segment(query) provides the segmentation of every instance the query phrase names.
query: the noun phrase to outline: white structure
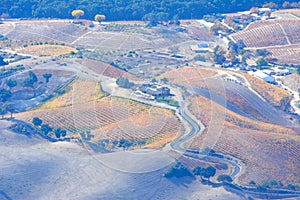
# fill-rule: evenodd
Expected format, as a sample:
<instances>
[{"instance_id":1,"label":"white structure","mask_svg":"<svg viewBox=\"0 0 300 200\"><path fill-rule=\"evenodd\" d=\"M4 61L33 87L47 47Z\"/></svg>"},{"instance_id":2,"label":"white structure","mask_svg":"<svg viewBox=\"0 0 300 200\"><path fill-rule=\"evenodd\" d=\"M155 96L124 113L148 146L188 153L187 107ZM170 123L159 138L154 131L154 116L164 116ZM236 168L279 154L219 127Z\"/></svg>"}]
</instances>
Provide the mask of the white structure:
<instances>
[{"instance_id":1,"label":"white structure","mask_svg":"<svg viewBox=\"0 0 300 200\"><path fill-rule=\"evenodd\" d=\"M265 81L269 83L275 83L275 79L274 77L267 74L259 70L254 72L253 71L252 75Z\"/></svg>"},{"instance_id":2,"label":"white structure","mask_svg":"<svg viewBox=\"0 0 300 200\"><path fill-rule=\"evenodd\" d=\"M192 45L190 46L191 50L195 52L196 53L205 53L211 51L209 47L209 44L205 43L202 44L194 45Z\"/></svg>"}]
</instances>

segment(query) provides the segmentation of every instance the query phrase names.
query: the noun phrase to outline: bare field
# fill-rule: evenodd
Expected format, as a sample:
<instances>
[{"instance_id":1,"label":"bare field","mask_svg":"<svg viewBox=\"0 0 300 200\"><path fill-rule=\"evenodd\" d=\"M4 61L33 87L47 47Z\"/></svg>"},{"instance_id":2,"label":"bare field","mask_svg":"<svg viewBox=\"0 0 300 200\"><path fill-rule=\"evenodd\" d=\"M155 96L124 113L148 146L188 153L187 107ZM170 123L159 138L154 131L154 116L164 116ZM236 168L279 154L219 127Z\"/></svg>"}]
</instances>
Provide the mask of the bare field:
<instances>
[{"instance_id":1,"label":"bare field","mask_svg":"<svg viewBox=\"0 0 300 200\"><path fill-rule=\"evenodd\" d=\"M12 199L100 199L138 199L142 196L145 199L197 199L202 198L206 199L225 200L229 199L236 200L240 199L240 197L227 191L222 188L214 188L203 185L198 181L185 180L180 184L176 181L162 178L165 168L160 169L143 173L131 173L127 171L123 172L116 169L125 165L136 165L136 162L129 162L131 154L127 154L124 151L119 154L109 154L109 156L125 162L119 162L114 167L108 166L108 164L100 155L94 154L76 144L63 142L53 143L46 142L34 137L30 138L7 131L3 129L3 120L0 123L0 164L1 162L0 171L1 178L0 189L1 193L0 198L6 199L5 195ZM142 169L148 166L160 165L162 155L144 156L142 151L141 154L144 158L139 162ZM172 159L165 155L164 159ZM187 183L190 187L185 187Z\"/></svg>"},{"instance_id":2,"label":"bare field","mask_svg":"<svg viewBox=\"0 0 300 200\"><path fill-rule=\"evenodd\" d=\"M11 39L16 40L32 40L43 39L49 41L57 41L61 42L70 43L75 40L80 36L87 32L87 28L72 24L66 20L49 21L27 20L22 21L14 22L14 29L6 35Z\"/></svg>"},{"instance_id":3,"label":"bare field","mask_svg":"<svg viewBox=\"0 0 300 200\"><path fill-rule=\"evenodd\" d=\"M296 74L292 74L290 75L289 75L283 78L282 80L284 84L294 91L296 91L296 92L300 90L300 75Z\"/></svg>"}]
</instances>

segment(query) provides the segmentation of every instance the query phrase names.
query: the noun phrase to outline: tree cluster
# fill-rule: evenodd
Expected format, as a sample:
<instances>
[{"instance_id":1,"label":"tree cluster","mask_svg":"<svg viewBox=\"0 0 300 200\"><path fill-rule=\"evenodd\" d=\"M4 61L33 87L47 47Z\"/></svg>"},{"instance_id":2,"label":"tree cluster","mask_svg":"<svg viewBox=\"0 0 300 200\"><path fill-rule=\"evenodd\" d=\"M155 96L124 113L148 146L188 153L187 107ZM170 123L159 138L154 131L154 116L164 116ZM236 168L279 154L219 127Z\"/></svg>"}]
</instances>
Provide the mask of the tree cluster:
<instances>
[{"instance_id":1,"label":"tree cluster","mask_svg":"<svg viewBox=\"0 0 300 200\"><path fill-rule=\"evenodd\" d=\"M181 162L176 162L175 164L171 165L167 172L164 175L164 177L169 178L175 177L179 178L187 176L193 176L193 175L189 170L189 169L184 166Z\"/></svg>"},{"instance_id":2,"label":"tree cluster","mask_svg":"<svg viewBox=\"0 0 300 200\"><path fill-rule=\"evenodd\" d=\"M193 174L196 176L200 176L205 178L208 179L211 177L213 177L216 173L216 169L214 167L210 166L206 168L202 168L198 166L193 169Z\"/></svg>"},{"instance_id":3,"label":"tree cluster","mask_svg":"<svg viewBox=\"0 0 300 200\"><path fill-rule=\"evenodd\" d=\"M120 86L121 87L126 88L128 89L133 87L134 85L134 83L130 82L128 78L125 78L121 77L116 80L116 84Z\"/></svg>"},{"instance_id":4,"label":"tree cluster","mask_svg":"<svg viewBox=\"0 0 300 200\"><path fill-rule=\"evenodd\" d=\"M59 128L53 129L50 125L43 123L43 122L40 118L36 117L35 116L32 120L33 125L36 127L40 128L41 132L45 135L47 135L52 132L55 134L56 138L65 137L67 135L67 131L61 128Z\"/></svg>"},{"instance_id":5,"label":"tree cluster","mask_svg":"<svg viewBox=\"0 0 300 200\"><path fill-rule=\"evenodd\" d=\"M1 0L0 13L7 18L9 16L13 18L71 18L73 10L83 10L84 18L92 20L98 13L102 13L106 16L107 20L141 20L146 15L150 13L159 14L169 18L167 19L170 20L176 15L180 19L202 18L204 15L216 13L226 13L244 10L249 10L253 7L260 7L266 2L258 0L231 0L229 1L219 0L151 0L153 1L143 0L138 1L132 0L120 0L116 1L102 0L95 0L90 2L83 0L74 1L74 0L65 1L53 0L46 0L42 1L38 0L17 0L13 1L9 0ZM299 7L299 2L297 1L286 2L283 0L273 0L273 2L264 5L267 6L288 8L293 7ZM75 18L83 15L78 13L73 13Z\"/></svg>"}]
</instances>

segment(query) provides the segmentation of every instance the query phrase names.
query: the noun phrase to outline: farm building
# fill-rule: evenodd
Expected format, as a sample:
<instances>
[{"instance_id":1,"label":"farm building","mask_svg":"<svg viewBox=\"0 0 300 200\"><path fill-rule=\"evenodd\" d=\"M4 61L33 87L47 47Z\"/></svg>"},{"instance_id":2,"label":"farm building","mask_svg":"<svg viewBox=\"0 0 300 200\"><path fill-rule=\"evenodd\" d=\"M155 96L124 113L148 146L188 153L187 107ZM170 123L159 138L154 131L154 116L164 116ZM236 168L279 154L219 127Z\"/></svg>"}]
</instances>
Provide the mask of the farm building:
<instances>
[{"instance_id":1,"label":"farm building","mask_svg":"<svg viewBox=\"0 0 300 200\"><path fill-rule=\"evenodd\" d=\"M146 83L144 84L139 88L141 92L145 93L146 94L154 96L155 98L162 97L166 97L170 95L170 89L168 87L162 86L158 84L154 84Z\"/></svg>"},{"instance_id":2,"label":"farm building","mask_svg":"<svg viewBox=\"0 0 300 200\"><path fill-rule=\"evenodd\" d=\"M252 75L265 81L269 83L276 83L275 79L274 77L267 74L262 71L259 70L254 72L253 71Z\"/></svg>"}]
</instances>

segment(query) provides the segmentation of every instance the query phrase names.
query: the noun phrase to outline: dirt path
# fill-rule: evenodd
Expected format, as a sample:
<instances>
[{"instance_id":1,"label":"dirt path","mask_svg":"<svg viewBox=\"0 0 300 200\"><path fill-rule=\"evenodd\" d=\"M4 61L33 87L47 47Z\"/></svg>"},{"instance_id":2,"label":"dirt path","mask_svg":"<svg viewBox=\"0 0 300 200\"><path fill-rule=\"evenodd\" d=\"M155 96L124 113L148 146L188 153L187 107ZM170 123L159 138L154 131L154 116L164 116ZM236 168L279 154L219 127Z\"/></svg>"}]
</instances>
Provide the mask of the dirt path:
<instances>
[{"instance_id":1,"label":"dirt path","mask_svg":"<svg viewBox=\"0 0 300 200\"><path fill-rule=\"evenodd\" d=\"M73 45L77 42L85 37L91 33L93 32L91 31L87 31L89 32L85 33L76 39L72 42L69 44Z\"/></svg>"}]
</instances>

